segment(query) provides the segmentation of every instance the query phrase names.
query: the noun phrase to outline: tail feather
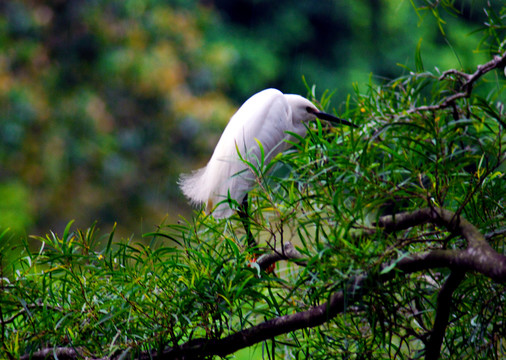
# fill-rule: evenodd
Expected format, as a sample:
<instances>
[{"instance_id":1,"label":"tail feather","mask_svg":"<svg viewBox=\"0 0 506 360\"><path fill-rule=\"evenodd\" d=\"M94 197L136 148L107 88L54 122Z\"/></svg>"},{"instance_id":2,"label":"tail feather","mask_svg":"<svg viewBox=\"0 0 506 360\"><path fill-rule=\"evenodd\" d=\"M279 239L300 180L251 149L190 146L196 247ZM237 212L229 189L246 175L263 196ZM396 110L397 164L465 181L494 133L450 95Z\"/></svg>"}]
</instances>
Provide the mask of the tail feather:
<instances>
[{"instance_id":1,"label":"tail feather","mask_svg":"<svg viewBox=\"0 0 506 360\"><path fill-rule=\"evenodd\" d=\"M205 174L207 167L205 167L186 174L182 174L179 179L178 183L184 195L190 200L191 204L197 206L203 203L206 203L209 197L209 191L204 183L205 178Z\"/></svg>"},{"instance_id":2,"label":"tail feather","mask_svg":"<svg viewBox=\"0 0 506 360\"><path fill-rule=\"evenodd\" d=\"M206 212L211 213L216 218L225 218L230 216L235 212L226 201L228 195L240 204L246 194L252 186L253 179L247 170L244 174L240 166L228 166L229 162L215 162L210 170L208 166L180 176L178 183L184 195L189 199L190 203L194 206L206 205Z\"/></svg>"}]
</instances>

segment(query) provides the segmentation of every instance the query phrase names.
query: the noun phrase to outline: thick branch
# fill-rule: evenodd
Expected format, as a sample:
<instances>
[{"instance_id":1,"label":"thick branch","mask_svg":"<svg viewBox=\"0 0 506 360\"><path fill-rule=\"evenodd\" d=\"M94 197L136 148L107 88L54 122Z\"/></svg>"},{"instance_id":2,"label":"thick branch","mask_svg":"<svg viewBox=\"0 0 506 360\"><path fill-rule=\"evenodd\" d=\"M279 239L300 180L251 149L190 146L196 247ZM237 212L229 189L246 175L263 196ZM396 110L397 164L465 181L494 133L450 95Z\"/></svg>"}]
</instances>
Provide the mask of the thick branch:
<instances>
[{"instance_id":1,"label":"thick branch","mask_svg":"<svg viewBox=\"0 0 506 360\"><path fill-rule=\"evenodd\" d=\"M450 314L452 295L464 278L465 272L455 271L452 272L439 293L437 301L437 309L436 316L431 334L430 335L429 341L426 347L425 360L435 360L439 359L441 347L447 327Z\"/></svg>"},{"instance_id":2,"label":"thick branch","mask_svg":"<svg viewBox=\"0 0 506 360\"><path fill-rule=\"evenodd\" d=\"M278 335L285 334L296 330L318 326L328 321L342 312L348 307L369 293L375 290L377 286L395 276L395 270L380 275L373 273L353 278L351 283L345 291L341 291L333 294L328 302L303 312L287 315L267 321L256 326L241 331L221 339L199 339L193 340L177 348L173 348L165 352L161 358L166 359L178 359L203 357L213 355L225 356L238 350L272 338ZM464 256L466 250L439 250L405 258L396 263L396 268L407 274L429 269L445 267L460 267L468 264L471 254ZM506 274L503 280L506 280ZM383 268L387 268L386 264Z\"/></svg>"},{"instance_id":3,"label":"thick branch","mask_svg":"<svg viewBox=\"0 0 506 360\"><path fill-rule=\"evenodd\" d=\"M381 217L377 224L387 232L392 232L406 229L423 224L430 223L440 226L446 227L449 231L464 238L468 244L468 248L462 251L452 250L438 250L424 254L415 254L410 257L421 258L426 257L427 261L439 263L443 266L459 267L465 270L477 271L499 282L506 282L506 256L497 253L488 243L485 238L476 227L461 217L450 211L439 208L425 208L416 211L403 213L392 216Z\"/></svg>"},{"instance_id":4,"label":"thick branch","mask_svg":"<svg viewBox=\"0 0 506 360\"><path fill-rule=\"evenodd\" d=\"M473 246L488 245L486 239L476 227L463 218L448 210L440 208L424 208L419 210L381 217L376 225L382 228L387 232L392 232L406 229L423 224L430 223L445 227L451 232L460 235L466 239L469 246Z\"/></svg>"},{"instance_id":5,"label":"thick branch","mask_svg":"<svg viewBox=\"0 0 506 360\"><path fill-rule=\"evenodd\" d=\"M177 348L173 348L165 352L161 358L164 359L170 359L203 358L212 355L225 356L238 350L275 337L279 335L288 333L296 330L318 326L326 322L345 310L345 308L358 299L363 295L359 290L367 279L366 275L355 278L345 291L341 291L333 294L328 302L306 311L280 317L265 322L247 329L238 332L221 339L199 339L193 340Z\"/></svg>"},{"instance_id":6,"label":"thick branch","mask_svg":"<svg viewBox=\"0 0 506 360\"><path fill-rule=\"evenodd\" d=\"M380 275L376 272L369 274L352 278L346 290L337 292L331 296L329 301L306 311L279 317L219 339L198 339L192 340L180 346L167 349L159 355L158 359L196 359L208 357L213 355L226 356L240 349L248 347L260 342L271 339L277 336L301 329L319 326L333 318L364 296L373 291L382 283L394 277L396 272L390 271ZM466 250L437 250L428 253L407 257L397 262L396 268L407 274L435 268L460 266L461 256ZM58 349L45 350L34 353L30 357L26 356L21 359L44 359ZM155 354L142 353L138 359L146 359ZM383 268L387 268L386 264Z\"/></svg>"},{"instance_id":7,"label":"thick branch","mask_svg":"<svg viewBox=\"0 0 506 360\"><path fill-rule=\"evenodd\" d=\"M261 269L265 270L278 261L291 259L295 260L299 260L303 258L299 251L296 250L292 243L288 242L280 249L278 249L271 253L265 254L259 257L256 262L260 267ZM304 263L300 261L295 261L299 264L304 265Z\"/></svg>"},{"instance_id":8,"label":"thick branch","mask_svg":"<svg viewBox=\"0 0 506 360\"><path fill-rule=\"evenodd\" d=\"M278 317L220 339L195 339L179 346L167 349L157 357L161 359L195 359L209 357L213 355L226 356L238 350L289 332L321 325L333 318L364 296L375 290L381 284L395 276L396 271L375 272L352 278L345 289L331 295L328 302L302 312ZM397 231L428 223L444 226L450 231L461 236L467 240L469 247L464 250L436 250L420 254L414 254L403 258L395 263L395 268L407 274L430 269L447 267L458 273L462 273L468 270L477 271L499 282L506 282L506 257L497 253L490 247L481 233L470 223L447 210L426 208L419 210L380 218L377 225L387 232ZM457 275L445 284L438 299L438 311L440 320L435 322L433 335L430 340L439 343L441 336L438 332L444 332L446 305L459 281ZM48 353L37 352L31 355L31 359L43 359ZM158 355L152 353L143 353L138 358L143 359ZM389 264L385 264L381 269L390 269ZM269 262L263 259L263 266Z\"/></svg>"}]
</instances>

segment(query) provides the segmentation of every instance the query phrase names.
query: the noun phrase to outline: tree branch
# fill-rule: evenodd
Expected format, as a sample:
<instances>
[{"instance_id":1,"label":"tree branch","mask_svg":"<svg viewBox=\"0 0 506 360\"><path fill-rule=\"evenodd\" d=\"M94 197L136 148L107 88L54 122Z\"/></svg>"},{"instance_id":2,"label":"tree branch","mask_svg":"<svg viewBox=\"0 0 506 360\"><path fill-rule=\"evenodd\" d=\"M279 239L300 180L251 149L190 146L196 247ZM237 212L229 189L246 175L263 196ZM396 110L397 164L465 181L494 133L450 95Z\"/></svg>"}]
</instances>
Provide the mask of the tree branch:
<instances>
[{"instance_id":1,"label":"tree branch","mask_svg":"<svg viewBox=\"0 0 506 360\"><path fill-rule=\"evenodd\" d=\"M230 354L238 350L275 337L276 336L305 328L309 328L321 325L345 310L347 306L363 296L362 292L357 290L362 289L363 283L367 280L367 276L352 277L352 283L348 286L346 290L335 293L331 296L329 301L323 304L306 311L280 317L269 320L258 325L238 332L221 339L196 339L188 342L179 347L170 349L163 354L162 359L183 359L188 358L197 359L207 357L212 355L225 356Z\"/></svg>"},{"instance_id":2,"label":"tree branch","mask_svg":"<svg viewBox=\"0 0 506 360\"><path fill-rule=\"evenodd\" d=\"M442 266L459 267L465 270L473 271L477 271L485 275L498 282L502 282L506 281L506 256L499 254L490 246L481 232L473 225L466 220L452 212L441 208L426 208L415 211L381 217L376 224L387 232L391 232L407 229L416 226L428 223L445 227L451 232L462 237L467 241L468 247L464 250L436 250L429 253L411 255L412 258L424 258L428 261L441 264Z\"/></svg>"},{"instance_id":3,"label":"tree branch","mask_svg":"<svg viewBox=\"0 0 506 360\"><path fill-rule=\"evenodd\" d=\"M393 278L398 272L391 270L396 269L406 274L437 268L451 268L456 275L451 276L442 289L438 298L438 319L436 319L430 341L436 349L436 342L440 346L447 322L449 299L460 282L459 277L466 271L476 271L499 282L506 282L506 256L497 253L490 247L481 233L470 223L448 210L436 208L426 208L419 210L380 218L377 224L384 232L392 232L409 228L427 223L444 226L450 231L461 236L467 240L469 246L463 250L436 250L420 254L413 254L394 262L395 266L384 264L380 270L351 278L349 284L345 289L332 294L327 302L305 311L275 318L219 339L193 339L179 346L166 349L160 354L144 352L137 358L144 359L158 356L159 359L200 359L214 355L225 356L238 350L289 332L321 325L335 317L364 296L373 291L381 284ZM38 351L30 355L25 355L22 359L44 359L52 353ZM284 253L265 255L267 260L263 260L262 266L266 266L269 262ZM116 355L109 359L117 359ZM288 252L285 248L285 257Z\"/></svg>"},{"instance_id":4,"label":"tree branch","mask_svg":"<svg viewBox=\"0 0 506 360\"><path fill-rule=\"evenodd\" d=\"M278 261L283 260L287 260L291 259L296 260L302 259L303 257L298 250L296 250L292 243L286 242L281 249L278 249L271 253L265 254L259 257L256 262L263 271ZM301 261L296 261L297 264L301 265L305 265L305 262Z\"/></svg>"},{"instance_id":5,"label":"tree branch","mask_svg":"<svg viewBox=\"0 0 506 360\"><path fill-rule=\"evenodd\" d=\"M428 343L426 347L425 360L435 360L439 359L441 347L447 327L450 314L452 295L459 285L463 280L465 276L465 272L457 271L452 272L443 286L438 296L437 303L437 309L436 316L431 334L430 335Z\"/></svg>"},{"instance_id":6,"label":"tree branch","mask_svg":"<svg viewBox=\"0 0 506 360\"><path fill-rule=\"evenodd\" d=\"M162 359L200 358L213 355L225 356L238 350L272 338L279 335L288 333L296 330L318 326L330 320L367 294L375 290L378 285L396 276L396 271L389 271L379 275L375 272L352 278L351 283L345 290L334 293L328 302L303 312L287 315L267 321L256 326L238 332L221 339L195 339L179 347L170 349L163 353ZM468 258L476 255L471 254L462 257L466 250L436 250L424 254L404 258L396 263L396 268L406 274L417 272L423 270L445 267L463 267L472 261ZM450 285L447 285L447 290L442 290L443 296L451 296ZM506 271L501 280L506 282ZM390 264L386 264L382 269L388 268Z\"/></svg>"},{"instance_id":7,"label":"tree branch","mask_svg":"<svg viewBox=\"0 0 506 360\"><path fill-rule=\"evenodd\" d=\"M408 212L381 217L377 224L387 232L391 232L400 230L404 230L412 227L428 223L432 223L436 225L446 227L448 231L462 236L467 241L469 246L479 247L484 245L489 246L485 238L477 228L466 220L448 210L440 208L424 208L412 212Z\"/></svg>"},{"instance_id":8,"label":"tree branch","mask_svg":"<svg viewBox=\"0 0 506 360\"><path fill-rule=\"evenodd\" d=\"M501 55L497 55L487 63L477 66L477 70L472 74L467 74L454 69L446 71L443 74L438 80L442 80L452 74L455 74L466 80L461 86L459 92L447 97L440 103L436 105L428 105L416 107L408 110L406 114L425 111L434 111L449 107L458 99L470 97L474 83L481 77L487 73L497 68L504 67L506 66L506 52Z\"/></svg>"}]
</instances>

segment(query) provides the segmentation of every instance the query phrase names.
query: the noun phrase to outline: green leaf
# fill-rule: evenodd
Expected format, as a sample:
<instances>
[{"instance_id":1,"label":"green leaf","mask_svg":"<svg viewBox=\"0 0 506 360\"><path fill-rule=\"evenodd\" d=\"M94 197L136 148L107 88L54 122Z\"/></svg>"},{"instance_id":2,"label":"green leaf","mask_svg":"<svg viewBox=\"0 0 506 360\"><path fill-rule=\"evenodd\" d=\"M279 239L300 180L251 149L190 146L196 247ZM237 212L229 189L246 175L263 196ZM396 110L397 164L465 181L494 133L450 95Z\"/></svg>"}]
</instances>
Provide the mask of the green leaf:
<instances>
[{"instance_id":1,"label":"green leaf","mask_svg":"<svg viewBox=\"0 0 506 360\"><path fill-rule=\"evenodd\" d=\"M417 73L423 73L424 71L424 67L422 58L421 54L421 50L422 38L420 38L417 44L415 52L415 68Z\"/></svg>"}]
</instances>

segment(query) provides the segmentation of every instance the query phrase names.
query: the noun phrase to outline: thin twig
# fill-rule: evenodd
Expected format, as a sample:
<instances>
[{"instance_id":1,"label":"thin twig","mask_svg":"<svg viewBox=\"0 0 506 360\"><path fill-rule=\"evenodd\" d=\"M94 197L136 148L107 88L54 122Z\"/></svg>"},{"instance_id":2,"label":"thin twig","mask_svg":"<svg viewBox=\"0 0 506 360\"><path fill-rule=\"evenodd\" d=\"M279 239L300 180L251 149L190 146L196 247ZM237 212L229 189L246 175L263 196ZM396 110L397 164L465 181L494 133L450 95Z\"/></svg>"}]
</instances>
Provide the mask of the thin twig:
<instances>
[{"instance_id":1,"label":"thin twig","mask_svg":"<svg viewBox=\"0 0 506 360\"><path fill-rule=\"evenodd\" d=\"M485 237L488 241L489 240L497 236L504 235L506 234L506 228L501 228L503 229L499 229L486 234L485 233Z\"/></svg>"},{"instance_id":2,"label":"thin twig","mask_svg":"<svg viewBox=\"0 0 506 360\"><path fill-rule=\"evenodd\" d=\"M44 304L39 300L36 301L36 302L32 304L28 304L20 310L8 318L4 320L0 320L1 324L4 325L10 323L11 323L18 317L28 312L29 309L37 309L41 308L48 309L56 311L63 312L63 310L61 307Z\"/></svg>"},{"instance_id":3,"label":"thin twig","mask_svg":"<svg viewBox=\"0 0 506 360\"><path fill-rule=\"evenodd\" d=\"M445 98L442 102L436 105L425 105L409 109L406 113L410 114L418 112L431 111L437 111L452 106L457 99L468 98L471 94L474 83L481 77L487 73L497 68L504 67L506 66L506 52L501 55L497 55L487 63L477 66L477 70L472 74L467 74L454 69L448 70L443 73L439 80L443 80L450 75L457 75L465 80L457 93Z\"/></svg>"}]
</instances>

